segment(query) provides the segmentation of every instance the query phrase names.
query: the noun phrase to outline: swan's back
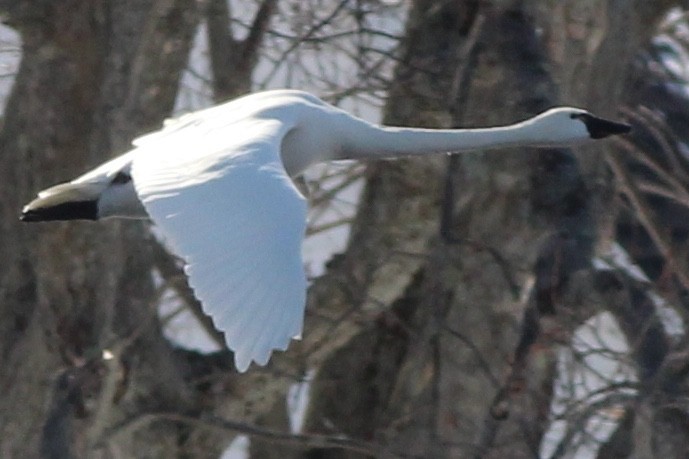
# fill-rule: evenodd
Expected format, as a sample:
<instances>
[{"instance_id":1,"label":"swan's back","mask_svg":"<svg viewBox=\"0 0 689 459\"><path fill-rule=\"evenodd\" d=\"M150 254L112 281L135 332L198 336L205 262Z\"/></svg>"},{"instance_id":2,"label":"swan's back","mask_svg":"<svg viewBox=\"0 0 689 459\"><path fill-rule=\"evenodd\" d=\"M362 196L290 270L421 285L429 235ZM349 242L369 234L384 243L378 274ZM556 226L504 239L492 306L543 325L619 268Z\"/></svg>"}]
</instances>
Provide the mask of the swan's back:
<instances>
[{"instance_id":1,"label":"swan's back","mask_svg":"<svg viewBox=\"0 0 689 459\"><path fill-rule=\"evenodd\" d=\"M249 119L259 119L274 118L286 124L294 124L298 121L299 115L308 110L328 109L330 106L318 98L306 92L297 90L273 90L254 94L250 94L219 105L187 114L180 117L166 120L163 129L140 137L133 141L134 145L138 147L148 145L152 142L159 141L173 133L178 133L186 128L195 127L210 131L240 122L245 122Z\"/></svg>"},{"instance_id":2,"label":"swan's back","mask_svg":"<svg viewBox=\"0 0 689 459\"><path fill-rule=\"evenodd\" d=\"M220 142L227 141L227 135L238 135L253 136L257 133L251 128L252 121L273 120L283 125L283 137L280 141L280 152L284 166L289 175L293 177L315 162L327 161L336 157L338 144L342 140L337 137L337 126L341 125L343 119L354 119L349 114L304 91L294 90L273 90L244 96L226 103L166 121L162 130L134 139L134 146L141 148L151 147L158 149L168 141L177 144L185 139L185 131L196 138L215 138ZM200 148L188 154L211 152L214 148ZM241 125L240 130L235 127Z\"/></svg>"}]
</instances>

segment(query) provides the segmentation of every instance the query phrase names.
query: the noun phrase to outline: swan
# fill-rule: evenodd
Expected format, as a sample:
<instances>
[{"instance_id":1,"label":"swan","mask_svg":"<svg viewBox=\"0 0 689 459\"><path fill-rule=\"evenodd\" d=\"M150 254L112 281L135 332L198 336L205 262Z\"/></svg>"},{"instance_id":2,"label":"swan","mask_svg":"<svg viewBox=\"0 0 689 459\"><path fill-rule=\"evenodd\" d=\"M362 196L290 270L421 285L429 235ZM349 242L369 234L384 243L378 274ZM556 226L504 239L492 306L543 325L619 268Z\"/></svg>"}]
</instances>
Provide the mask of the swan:
<instances>
[{"instance_id":1,"label":"swan","mask_svg":"<svg viewBox=\"0 0 689 459\"><path fill-rule=\"evenodd\" d=\"M294 90L273 90L250 95L166 122L162 130L135 139L132 150L67 183L47 188L23 208L20 219L26 222L81 219L98 220L110 217L150 218L164 236L175 254L183 259L190 286L234 353L236 369L244 373L253 361L265 366L274 350L286 350L291 339L301 338L307 283L302 263L301 246L305 231L308 204L292 180L313 163L335 160L398 157L521 146L562 146L628 132L629 125L599 118L584 110L570 107L553 108L525 121L506 126L478 129L440 130L377 126L351 115L306 92Z\"/></svg>"}]
</instances>

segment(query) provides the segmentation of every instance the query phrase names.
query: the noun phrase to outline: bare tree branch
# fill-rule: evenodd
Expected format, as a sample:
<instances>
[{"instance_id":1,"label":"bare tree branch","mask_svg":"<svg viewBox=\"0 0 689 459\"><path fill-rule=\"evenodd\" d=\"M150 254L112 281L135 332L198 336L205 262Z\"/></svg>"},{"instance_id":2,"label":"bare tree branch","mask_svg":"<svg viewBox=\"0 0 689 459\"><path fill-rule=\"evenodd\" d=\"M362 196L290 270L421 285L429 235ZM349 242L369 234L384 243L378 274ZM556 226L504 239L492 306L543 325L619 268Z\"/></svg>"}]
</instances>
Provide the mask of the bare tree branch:
<instances>
[{"instance_id":1,"label":"bare tree branch","mask_svg":"<svg viewBox=\"0 0 689 459\"><path fill-rule=\"evenodd\" d=\"M152 253L152 257L154 265L164 280L177 294L184 302L197 321L208 335L222 348L226 346L223 333L216 329L211 318L204 312L200 301L196 298L192 289L189 285L185 274L181 266L177 261L175 257L168 252L152 235L149 240Z\"/></svg>"},{"instance_id":2,"label":"bare tree branch","mask_svg":"<svg viewBox=\"0 0 689 459\"><path fill-rule=\"evenodd\" d=\"M231 421L210 416L198 418L176 413L160 413L141 414L114 427L105 441L110 441L124 432L138 429L147 424L162 421L170 421L218 430L234 434L241 434L258 438L263 441L302 449L325 448L332 448L383 458L406 458L415 459L420 457L399 452L394 452L380 445L334 436L286 433L249 424Z\"/></svg>"},{"instance_id":3,"label":"bare tree branch","mask_svg":"<svg viewBox=\"0 0 689 459\"><path fill-rule=\"evenodd\" d=\"M263 0L255 16L247 37L242 41L234 39L230 25L230 12L226 0L210 0L206 14L208 29L208 36L211 66L213 74L213 92L215 101L221 101L238 96L249 91L251 87L251 77L254 68L259 58L259 53L264 37L268 31L270 21L276 9L277 0Z\"/></svg>"},{"instance_id":4,"label":"bare tree branch","mask_svg":"<svg viewBox=\"0 0 689 459\"><path fill-rule=\"evenodd\" d=\"M624 194L630 201L637 213L639 220L646 230L656 245L658 249L667 261L673 272L685 289L689 289L689 273L687 273L686 267L674 256L674 252L672 244L657 222L652 209L647 205L643 196L639 190L636 183L630 175L620 155L617 151L610 151L606 158Z\"/></svg>"}]
</instances>

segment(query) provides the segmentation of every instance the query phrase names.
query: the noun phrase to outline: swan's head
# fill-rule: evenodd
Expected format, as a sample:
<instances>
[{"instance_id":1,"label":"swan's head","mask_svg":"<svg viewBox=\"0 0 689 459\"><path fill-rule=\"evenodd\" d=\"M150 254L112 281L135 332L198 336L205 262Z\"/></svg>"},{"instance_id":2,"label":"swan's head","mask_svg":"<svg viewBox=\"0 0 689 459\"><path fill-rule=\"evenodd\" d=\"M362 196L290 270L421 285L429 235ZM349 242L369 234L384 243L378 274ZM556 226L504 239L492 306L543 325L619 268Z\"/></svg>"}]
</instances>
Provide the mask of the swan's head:
<instances>
[{"instance_id":1,"label":"swan's head","mask_svg":"<svg viewBox=\"0 0 689 459\"><path fill-rule=\"evenodd\" d=\"M545 145L556 145L589 140L598 140L609 136L630 133L631 127L627 124L598 117L585 110L571 107L557 107L546 111L527 122L537 131L538 137L542 138Z\"/></svg>"}]
</instances>

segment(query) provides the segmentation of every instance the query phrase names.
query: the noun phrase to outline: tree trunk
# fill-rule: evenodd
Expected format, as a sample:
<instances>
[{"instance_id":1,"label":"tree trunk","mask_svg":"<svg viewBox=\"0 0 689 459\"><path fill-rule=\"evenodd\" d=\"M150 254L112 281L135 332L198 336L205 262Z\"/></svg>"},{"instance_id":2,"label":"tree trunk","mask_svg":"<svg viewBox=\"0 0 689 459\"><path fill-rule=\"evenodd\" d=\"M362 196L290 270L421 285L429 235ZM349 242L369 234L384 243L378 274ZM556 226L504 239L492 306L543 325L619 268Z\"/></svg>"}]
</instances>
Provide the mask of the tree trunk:
<instances>
[{"instance_id":1,"label":"tree trunk","mask_svg":"<svg viewBox=\"0 0 689 459\"><path fill-rule=\"evenodd\" d=\"M426 457L535 457L548 424L558 342L591 315L595 273L589 271L599 236L609 234L612 187L600 145L575 150L538 150L469 154L443 161L412 161L369 166L367 185L347 253L366 269L369 283L359 286L383 313L324 364L315 382L307 430L375 439L395 451ZM632 58L651 36L652 27L671 3L639 4L644 14L622 14L630 4L618 2L565 2L546 6L542 1L528 7L516 2L502 2L501 8L469 1L455 3L416 1L410 14L403 54L387 106L388 124L425 124L430 118L438 128L451 123L465 126L496 125L519 119L561 102L580 105L607 116L617 115L609 108L619 106ZM375 283L393 269L395 279ZM606 307L598 296L597 307ZM360 457L346 453L337 457Z\"/></svg>"},{"instance_id":2,"label":"tree trunk","mask_svg":"<svg viewBox=\"0 0 689 459\"><path fill-rule=\"evenodd\" d=\"M111 2L74 0L59 4L39 1L8 3L9 20L23 35L22 61L7 108L0 140L2 147L2 228L0 250L7 264L1 278L0 349L3 370L0 374L0 456L5 457L68 457L94 454L105 446L101 442L104 431L132 410L188 403L169 348L158 329L150 262L140 224L80 224L23 225L17 218L19 209L37 190L75 176L115 153L125 152L132 135L159 124L173 107L180 73L185 64L197 19L193 1L181 0L168 2L116 1ZM157 457L178 447L174 434L154 444L128 431L128 442L118 442L118 453L133 458L144 450ZM102 356L106 349L114 356L109 360Z\"/></svg>"}]
</instances>

